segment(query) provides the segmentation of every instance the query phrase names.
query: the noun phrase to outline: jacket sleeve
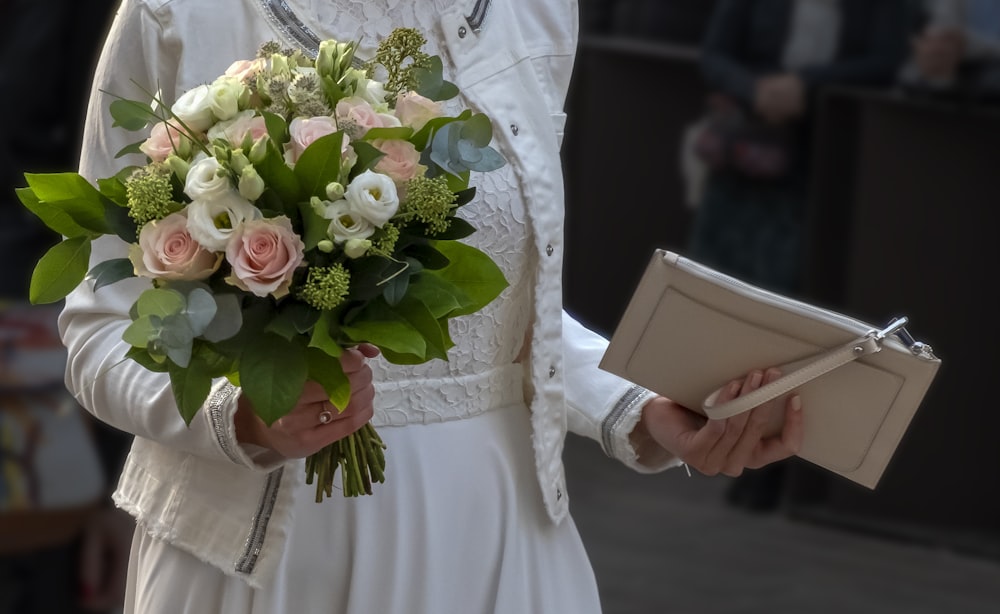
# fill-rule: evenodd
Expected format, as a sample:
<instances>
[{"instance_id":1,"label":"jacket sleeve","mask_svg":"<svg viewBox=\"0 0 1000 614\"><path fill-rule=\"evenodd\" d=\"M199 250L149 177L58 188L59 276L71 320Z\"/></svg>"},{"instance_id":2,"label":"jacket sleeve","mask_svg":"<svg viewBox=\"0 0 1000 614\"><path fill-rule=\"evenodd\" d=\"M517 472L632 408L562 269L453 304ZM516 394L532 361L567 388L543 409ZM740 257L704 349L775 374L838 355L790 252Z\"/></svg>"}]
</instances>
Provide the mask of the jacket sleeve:
<instances>
[{"instance_id":1,"label":"jacket sleeve","mask_svg":"<svg viewBox=\"0 0 1000 614\"><path fill-rule=\"evenodd\" d=\"M753 3L746 0L721 0L714 9L701 48L701 70L706 83L710 89L726 94L749 106L753 105L756 76L740 62L742 49Z\"/></svg>"},{"instance_id":2,"label":"jacket sleeve","mask_svg":"<svg viewBox=\"0 0 1000 614\"><path fill-rule=\"evenodd\" d=\"M658 466L651 467L640 464L628 437L641 417L641 410L645 403L658 395L599 368L599 363L609 342L601 336L585 327L564 311L563 316L563 344L564 374L569 430L597 441L608 456L617 459L638 472L649 473L661 471L682 464L677 458Z\"/></svg>"},{"instance_id":3,"label":"jacket sleeve","mask_svg":"<svg viewBox=\"0 0 1000 614\"><path fill-rule=\"evenodd\" d=\"M253 456L236 442L233 419L240 391L225 380L215 381L205 406L187 426L176 407L168 375L150 372L124 356L130 347L121 338L130 321L129 310L141 292L151 287L148 280L132 278L95 290L86 281L68 296L59 320L61 337L68 350L66 385L80 403L98 419L121 430L199 456L232 462L262 471L273 467L281 459L256 449ZM179 44L172 34L169 16L156 14L144 2L125 0L114 20L98 62L91 93L83 139L80 173L91 182L114 175L129 164L145 164L143 157L115 158L117 152L144 135L115 127L107 109L116 96L147 101L156 90L172 95L175 90ZM127 257L127 245L117 237L106 236L94 242L90 266L105 260Z\"/></svg>"}]
</instances>

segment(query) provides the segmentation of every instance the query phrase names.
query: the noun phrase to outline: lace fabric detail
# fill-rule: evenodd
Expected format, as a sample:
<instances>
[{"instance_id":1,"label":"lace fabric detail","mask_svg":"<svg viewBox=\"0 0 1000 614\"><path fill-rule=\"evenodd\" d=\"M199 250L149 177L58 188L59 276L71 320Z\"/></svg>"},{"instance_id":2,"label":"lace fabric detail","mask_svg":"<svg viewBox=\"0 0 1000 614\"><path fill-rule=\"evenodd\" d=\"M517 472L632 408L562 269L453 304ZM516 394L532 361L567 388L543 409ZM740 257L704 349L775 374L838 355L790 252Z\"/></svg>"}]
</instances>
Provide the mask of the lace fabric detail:
<instances>
[{"instance_id":1,"label":"lace fabric detail","mask_svg":"<svg viewBox=\"0 0 1000 614\"><path fill-rule=\"evenodd\" d=\"M515 365L530 322L535 251L530 241L528 222L521 191L510 164L497 171L472 175L477 197L458 213L478 229L466 242L487 252L502 269L510 286L481 312L450 321L450 333L456 345L449 352L449 361L434 360L421 365L407 366L393 365L381 358L371 361L376 383L375 424L425 423L461 418L523 399L520 365ZM437 44L439 13L455 4L454 0L286 0L285 4L304 25L321 38L333 37L342 40L360 40L359 57L372 58L379 42L397 27L415 27L427 36L426 52L441 55L446 76L454 70L450 59ZM471 106L464 100L452 100L446 105L449 114Z\"/></svg>"}]
</instances>

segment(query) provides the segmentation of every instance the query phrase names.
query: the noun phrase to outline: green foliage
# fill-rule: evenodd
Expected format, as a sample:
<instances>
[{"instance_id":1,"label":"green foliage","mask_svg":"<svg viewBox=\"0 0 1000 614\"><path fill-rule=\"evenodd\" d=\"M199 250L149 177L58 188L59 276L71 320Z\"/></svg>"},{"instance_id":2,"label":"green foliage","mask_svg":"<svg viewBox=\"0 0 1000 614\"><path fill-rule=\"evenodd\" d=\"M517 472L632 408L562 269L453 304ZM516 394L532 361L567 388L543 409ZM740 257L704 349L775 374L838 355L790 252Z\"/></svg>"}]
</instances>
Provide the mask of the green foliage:
<instances>
[{"instance_id":1,"label":"green foliage","mask_svg":"<svg viewBox=\"0 0 1000 614\"><path fill-rule=\"evenodd\" d=\"M63 299L82 282L87 272L91 251L91 242L88 236L79 236L64 240L48 250L35 267L29 287L29 298L31 303L36 304L53 303Z\"/></svg>"}]
</instances>

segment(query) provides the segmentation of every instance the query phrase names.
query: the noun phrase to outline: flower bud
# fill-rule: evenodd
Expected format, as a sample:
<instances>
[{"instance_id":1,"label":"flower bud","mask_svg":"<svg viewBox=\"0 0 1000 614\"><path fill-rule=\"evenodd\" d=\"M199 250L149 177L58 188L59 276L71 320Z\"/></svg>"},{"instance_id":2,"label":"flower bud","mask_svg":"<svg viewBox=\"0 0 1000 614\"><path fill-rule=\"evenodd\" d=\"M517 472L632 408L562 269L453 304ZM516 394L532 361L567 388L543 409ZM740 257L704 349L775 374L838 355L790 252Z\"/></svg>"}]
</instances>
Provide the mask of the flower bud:
<instances>
[{"instance_id":1,"label":"flower bud","mask_svg":"<svg viewBox=\"0 0 1000 614\"><path fill-rule=\"evenodd\" d=\"M334 72L337 64L336 57L336 44L330 40L323 40L320 44L318 53L315 64L317 72L320 76L328 76L335 78Z\"/></svg>"},{"instance_id":2,"label":"flower bud","mask_svg":"<svg viewBox=\"0 0 1000 614\"><path fill-rule=\"evenodd\" d=\"M286 56L279 54L273 54L271 57L271 70L272 74L288 77L292 74Z\"/></svg>"},{"instance_id":3,"label":"flower bud","mask_svg":"<svg viewBox=\"0 0 1000 614\"><path fill-rule=\"evenodd\" d=\"M165 161L171 170L182 183L185 182L191 165L184 159L176 155L170 154Z\"/></svg>"},{"instance_id":4,"label":"flower bud","mask_svg":"<svg viewBox=\"0 0 1000 614\"><path fill-rule=\"evenodd\" d=\"M332 182L327 184L326 189L326 193L329 200L333 201L341 199L345 192L344 186L338 182Z\"/></svg>"},{"instance_id":5,"label":"flower bud","mask_svg":"<svg viewBox=\"0 0 1000 614\"><path fill-rule=\"evenodd\" d=\"M246 168L251 164L250 161L240 148L232 151L232 154L230 158L230 167L236 174L242 174L245 168Z\"/></svg>"},{"instance_id":6,"label":"flower bud","mask_svg":"<svg viewBox=\"0 0 1000 614\"><path fill-rule=\"evenodd\" d=\"M326 253L331 253L334 249L334 245L333 241L326 239L327 240L322 240L317 243L317 247L321 252Z\"/></svg>"},{"instance_id":7,"label":"flower bud","mask_svg":"<svg viewBox=\"0 0 1000 614\"><path fill-rule=\"evenodd\" d=\"M364 256L372 245L371 241L367 239L360 239L354 238L345 242L344 247L344 252L349 258L354 259Z\"/></svg>"},{"instance_id":8,"label":"flower bud","mask_svg":"<svg viewBox=\"0 0 1000 614\"><path fill-rule=\"evenodd\" d=\"M263 135L253 143L248 156L250 163L258 164L264 161L267 155L268 145L270 141L270 137L267 135Z\"/></svg>"},{"instance_id":9,"label":"flower bud","mask_svg":"<svg viewBox=\"0 0 1000 614\"><path fill-rule=\"evenodd\" d=\"M264 180L259 175L253 166L246 166L243 170L240 176L238 187L240 193L243 197L252 202L258 199L262 194L266 187Z\"/></svg>"}]
</instances>

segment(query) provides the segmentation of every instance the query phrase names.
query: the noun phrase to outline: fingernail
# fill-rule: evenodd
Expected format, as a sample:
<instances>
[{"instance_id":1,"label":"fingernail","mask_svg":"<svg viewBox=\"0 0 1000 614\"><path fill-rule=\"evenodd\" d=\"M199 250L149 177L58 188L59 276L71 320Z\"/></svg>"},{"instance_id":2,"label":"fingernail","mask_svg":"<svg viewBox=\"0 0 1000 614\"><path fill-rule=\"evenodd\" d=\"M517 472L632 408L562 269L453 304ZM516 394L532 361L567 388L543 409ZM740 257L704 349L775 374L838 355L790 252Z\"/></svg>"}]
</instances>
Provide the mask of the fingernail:
<instances>
[{"instance_id":1,"label":"fingernail","mask_svg":"<svg viewBox=\"0 0 1000 614\"><path fill-rule=\"evenodd\" d=\"M802 408L802 403L801 399L799 395L793 395L791 402L791 406L794 412L800 411Z\"/></svg>"},{"instance_id":2,"label":"fingernail","mask_svg":"<svg viewBox=\"0 0 1000 614\"><path fill-rule=\"evenodd\" d=\"M750 383L751 387L755 388L759 386L761 382L762 378L762 373L756 371L752 373Z\"/></svg>"},{"instance_id":3,"label":"fingernail","mask_svg":"<svg viewBox=\"0 0 1000 614\"><path fill-rule=\"evenodd\" d=\"M741 386L740 382L735 381L730 384L729 389L729 394L734 396L738 394L740 390Z\"/></svg>"}]
</instances>

